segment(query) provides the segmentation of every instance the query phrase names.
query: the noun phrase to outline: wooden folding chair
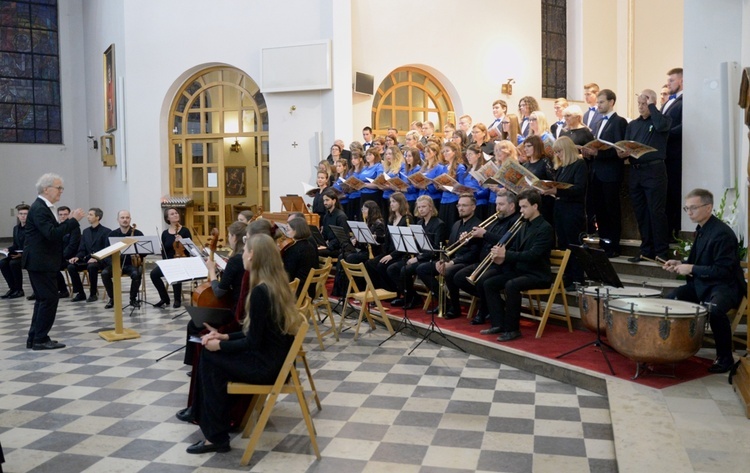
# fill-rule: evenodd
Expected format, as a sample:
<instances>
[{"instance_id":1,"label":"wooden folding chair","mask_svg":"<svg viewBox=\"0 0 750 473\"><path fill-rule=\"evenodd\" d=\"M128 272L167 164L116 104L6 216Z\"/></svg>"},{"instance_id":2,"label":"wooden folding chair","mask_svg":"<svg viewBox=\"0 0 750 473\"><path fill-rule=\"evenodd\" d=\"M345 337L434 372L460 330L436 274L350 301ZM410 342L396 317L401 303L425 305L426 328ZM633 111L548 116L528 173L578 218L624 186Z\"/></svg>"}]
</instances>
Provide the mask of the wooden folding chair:
<instances>
[{"instance_id":1,"label":"wooden folding chair","mask_svg":"<svg viewBox=\"0 0 750 473\"><path fill-rule=\"evenodd\" d=\"M297 303L298 308L302 306L305 301L309 301L308 307L306 313L309 321L311 321L317 336L321 350L325 350L325 346L323 342L323 337L331 333L334 334L336 341L340 341L335 321L332 316L332 310L329 303L327 291L325 286L331 267L330 263L326 266L319 269L311 269L300 293ZM318 326L323 324L318 311L319 306L327 308L329 319L332 326L322 334ZM309 290L311 286L315 287L316 294L314 299L310 299Z\"/></svg>"},{"instance_id":2,"label":"wooden folding chair","mask_svg":"<svg viewBox=\"0 0 750 473\"><path fill-rule=\"evenodd\" d=\"M536 339L541 337L548 319L551 318L566 321L568 326L569 332L573 331L572 326L572 322L570 317L566 294L563 283L563 275L572 251L568 250L552 250L550 258L551 266L558 268L556 276L550 288L542 289L534 289L522 292L522 296L528 296L531 314L521 314L522 316L541 321L536 334ZM550 313L557 294L562 294L565 316ZM540 296L548 296L546 304L543 313L542 313ZM536 300L537 308L541 314L541 317L536 314L532 297Z\"/></svg>"},{"instance_id":3,"label":"wooden folding chair","mask_svg":"<svg viewBox=\"0 0 750 473\"><path fill-rule=\"evenodd\" d=\"M364 263L351 264L341 260L341 264L347 276L349 283L345 297L340 321L339 332L343 331L346 311L350 298L359 302L361 306L360 311L356 325L354 340L358 338L359 329L364 317L366 317L372 330L376 328L373 320L379 321L385 325L388 330L390 335L394 334L387 312L382 305L381 300L389 300L397 297L397 293L381 289L375 289L365 268ZM363 278L365 282L365 291L360 291L355 278ZM375 303L379 311L379 316L371 313L369 307L369 303Z\"/></svg>"},{"instance_id":4,"label":"wooden folding chair","mask_svg":"<svg viewBox=\"0 0 750 473\"><path fill-rule=\"evenodd\" d=\"M243 431L242 437L250 439L241 460L241 465L247 465L252 456L278 398L281 393L294 393L297 397L302 412L313 449L317 458L321 458L316 438L316 433L313 423L301 385L299 375L294 365L302 347L309 325L304 314L299 314L304 318L295 337L291 348L273 385L260 385L232 382L228 383L227 390L228 394L248 394L255 395L244 417L242 425ZM254 413L257 417L256 422L249 422Z\"/></svg>"}]
</instances>

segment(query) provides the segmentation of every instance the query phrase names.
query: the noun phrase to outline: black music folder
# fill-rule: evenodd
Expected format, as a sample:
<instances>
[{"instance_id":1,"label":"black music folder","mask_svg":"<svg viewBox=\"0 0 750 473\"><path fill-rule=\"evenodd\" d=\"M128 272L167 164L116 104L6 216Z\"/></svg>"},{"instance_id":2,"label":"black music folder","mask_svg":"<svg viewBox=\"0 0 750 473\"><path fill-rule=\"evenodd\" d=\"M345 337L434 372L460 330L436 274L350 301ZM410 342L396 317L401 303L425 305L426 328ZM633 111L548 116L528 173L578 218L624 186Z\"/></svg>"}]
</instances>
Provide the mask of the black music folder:
<instances>
[{"instance_id":1,"label":"black music folder","mask_svg":"<svg viewBox=\"0 0 750 473\"><path fill-rule=\"evenodd\" d=\"M228 324L235 318L232 310L223 308L200 307L194 306L186 306L185 308L196 326L200 328L204 327L203 323L207 323L215 328Z\"/></svg>"}]
</instances>

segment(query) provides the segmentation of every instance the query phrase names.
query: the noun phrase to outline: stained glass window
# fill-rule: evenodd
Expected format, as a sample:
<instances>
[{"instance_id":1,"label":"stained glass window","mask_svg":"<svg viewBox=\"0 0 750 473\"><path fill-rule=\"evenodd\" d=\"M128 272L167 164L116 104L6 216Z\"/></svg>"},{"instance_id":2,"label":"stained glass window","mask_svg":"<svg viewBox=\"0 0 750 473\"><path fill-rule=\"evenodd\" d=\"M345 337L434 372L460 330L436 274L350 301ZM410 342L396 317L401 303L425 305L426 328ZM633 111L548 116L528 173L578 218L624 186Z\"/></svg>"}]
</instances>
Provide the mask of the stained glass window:
<instances>
[{"instance_id":1,"label":"stained glass window","mask_svg":"<svg viewBox=\"0 0 750 473\"><path fill-rule=\"evenodd\" d=\"M566 0L542 0L542 97L547 98L567 97L566 36Z\"/></svg>"},{"instance_id":2,"label":"stained glass window","mask_svg":"<svg viewBox=\"0 0 750 473\"><path fill-rule=\"evenodd\" d=\"M62 144L58 26L57 0L10 1L0 0L0 142Z\"/></svg>"}]
</instances>

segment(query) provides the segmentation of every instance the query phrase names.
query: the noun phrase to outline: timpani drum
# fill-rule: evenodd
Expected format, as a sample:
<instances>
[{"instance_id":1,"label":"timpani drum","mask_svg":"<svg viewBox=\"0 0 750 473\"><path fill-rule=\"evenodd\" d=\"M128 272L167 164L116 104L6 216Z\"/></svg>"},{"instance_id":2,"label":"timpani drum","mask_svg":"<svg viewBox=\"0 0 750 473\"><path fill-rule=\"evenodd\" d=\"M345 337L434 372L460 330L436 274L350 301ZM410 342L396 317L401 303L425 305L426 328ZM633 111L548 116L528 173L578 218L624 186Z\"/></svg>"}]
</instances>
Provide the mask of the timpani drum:
<instances>
[{"instance_id":1,"label":"timpani drum","mask_svg":"<svg viewBox=\"0 0 750 473\"><path fill-rule=\"evenodd\" d=\"M692 356L700 349L704 333L707 311L703 306L683 301L667 299L639 298L622 298L605 301L606 334L609 342L616 351L638 363L664 364L682 361Z\"/></svg>"},{"instance_id":2,"label":"timpani drum","mask_svg":"<svg viewBox=\"0 0 750 473\"><path fill-rule=\"evenodd\" d=\"M596 332L597 328L597 313L599 318L599 333L604 335L606 322L604 316L605 300L609 299L632 298L657 298L661 296L661 291L656 289L643 287L626 287L618 288L611 286L591 286L587 287L580 287L578 291L579 303L579 307L583 324L592 332ZM601 300L601 304L597 305L597 288L599 291L599 296Z\"/></svg>"}]
</instances>

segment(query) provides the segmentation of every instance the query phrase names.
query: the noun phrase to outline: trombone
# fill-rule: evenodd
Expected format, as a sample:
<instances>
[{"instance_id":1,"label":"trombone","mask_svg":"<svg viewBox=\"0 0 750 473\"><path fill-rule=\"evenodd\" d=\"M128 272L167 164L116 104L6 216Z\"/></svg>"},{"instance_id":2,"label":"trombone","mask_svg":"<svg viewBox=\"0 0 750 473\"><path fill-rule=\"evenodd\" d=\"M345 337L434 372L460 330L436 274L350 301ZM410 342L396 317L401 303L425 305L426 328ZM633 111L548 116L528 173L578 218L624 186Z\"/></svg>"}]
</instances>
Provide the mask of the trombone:
<instances>
[{"instance_id":1,"label":"trombone","mask_svg":"<svg viewBox=\"0 0 750 473\"><path fill-rule=\"evenodd\" d=\"M445 248L445 256L449 259L462 247L467 243L473 238L471 232L466 232L464 235L457 239L457 241ZM480 228L486 228L497 220L500 216L500 212L496 212L484 221L477 226Z\"/></svg>"},{"instance_id":2,"label":"trombone","mask_svg":"<svg viewBox=\"0 0 750 473\"><path fill-rule=\"evenodd\" d=\"M492 264L494 258L491 251L471 274L471 275L467 277L467 281L473 285L482 277ZM512 240L526 221L521 216L518 219L505 234L498 243L497 246L507 246Z\"/></svg>"}]
</instances>

